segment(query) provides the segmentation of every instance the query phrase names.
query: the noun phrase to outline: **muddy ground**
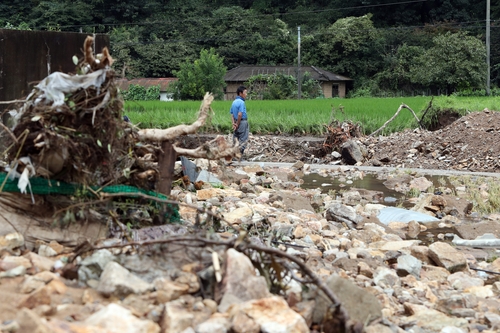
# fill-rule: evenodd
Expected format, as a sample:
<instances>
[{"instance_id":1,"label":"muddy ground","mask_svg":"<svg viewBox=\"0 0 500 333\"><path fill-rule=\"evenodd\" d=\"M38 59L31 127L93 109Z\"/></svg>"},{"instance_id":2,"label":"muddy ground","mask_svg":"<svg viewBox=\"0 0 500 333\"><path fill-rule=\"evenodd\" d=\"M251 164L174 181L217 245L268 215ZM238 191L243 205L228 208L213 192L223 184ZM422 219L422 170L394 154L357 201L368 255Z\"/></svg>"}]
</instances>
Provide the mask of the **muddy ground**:
<instances>
[{"instance_id":1,"label":"muddy ground","mask_svg":"<svg viewBox=\"0 0 500 333\"><path fill-rule=\"evenodd\" d=\"M499 137L500 127L500 113L487 110L480 112L475 112L460 118L450 115L440 120L442 128L433 131L418 129L410 129L387 136L364 136L350 138L357 142L364 154L364 160L357 164L367 166L381 166L414 168L492 172L500 171L500 146L497 142ZM249 161L282 162L292 163L300 160L307 163L348 165L340 155L342 149L340 145L331 149L325 146L327 136L317 137L275 136L267 135L251 135L244 159ZM193 147L213 136L201 135L183 139L179 144Z\"/></svg>"}]
</instances>

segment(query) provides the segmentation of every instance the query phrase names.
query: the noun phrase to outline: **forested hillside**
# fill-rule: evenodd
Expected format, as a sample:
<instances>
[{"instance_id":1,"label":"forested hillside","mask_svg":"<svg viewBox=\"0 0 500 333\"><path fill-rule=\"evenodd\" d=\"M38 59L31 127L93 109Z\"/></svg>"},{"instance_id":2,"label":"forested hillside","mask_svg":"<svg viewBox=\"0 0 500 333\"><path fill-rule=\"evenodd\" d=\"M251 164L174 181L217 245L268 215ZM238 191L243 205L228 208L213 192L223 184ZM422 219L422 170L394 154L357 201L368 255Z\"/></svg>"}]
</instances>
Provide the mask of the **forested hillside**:
<instances>
[{"instance_id":1,"label":"forested hillside","mask_svg":"<svg viewBox=\"0 0 500 333\"><path fill-rule=\"evenodd\" d=\"M314 65L354 79L354 88L351 92L359 95L401 92L408 93L428 92L439 93L484 89L486 80L486 0L423 0L407 1L385 0L354 0L349 2L337 0L144 0L72 0L34 1L4 0L0 4L0 27L15 29L48 30L93 32L111 34L112 56L117 59L115 66L118 71L125 71L127 77L169 77L183 62L197 59L201 50L213 48L224 60L224 65L229 69L241 64L260 64L273 65L297 63L298 26L301 26L301 64ZM500 32L496 21L500 15L500 4L492 1L491 16L491 76L493 85L498 85L500 78Z\"/></svg>"}]
</instances>

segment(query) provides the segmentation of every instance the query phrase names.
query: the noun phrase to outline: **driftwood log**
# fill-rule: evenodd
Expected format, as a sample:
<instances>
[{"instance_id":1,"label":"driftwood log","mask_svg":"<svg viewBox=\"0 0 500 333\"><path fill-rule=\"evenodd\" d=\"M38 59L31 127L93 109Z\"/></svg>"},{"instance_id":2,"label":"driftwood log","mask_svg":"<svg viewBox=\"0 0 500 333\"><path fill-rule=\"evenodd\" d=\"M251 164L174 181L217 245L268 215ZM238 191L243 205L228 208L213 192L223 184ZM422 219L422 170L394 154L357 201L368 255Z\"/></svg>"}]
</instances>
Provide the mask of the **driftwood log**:
<instances>
[{"instance_id":1,"label":"driftwood log","mask_svg":"<svg viewBox=\"0 0 500 333\"><path fill-rule=\"evenodd\" d=\"M210 114L211 108L211 104L214 98L213 95L207 92L201 104L197 120L189 125L184 124L165 129L144 129L138 131L139 140L144 141L154 141L161 142L162 151L159 160L159 168L160 172L159 176L158 191L169 196L172 182L172 177L175 161L177 156L187 156L193 158L203 158L213 160L237 155L239 151L238 143L228 143L223 136L217 136L214 140L210 141L195 149L187 149L179 147L172 143L173 140L184 135L195 134L199 128L203 126Z\"/></svg>"}]
</instances>

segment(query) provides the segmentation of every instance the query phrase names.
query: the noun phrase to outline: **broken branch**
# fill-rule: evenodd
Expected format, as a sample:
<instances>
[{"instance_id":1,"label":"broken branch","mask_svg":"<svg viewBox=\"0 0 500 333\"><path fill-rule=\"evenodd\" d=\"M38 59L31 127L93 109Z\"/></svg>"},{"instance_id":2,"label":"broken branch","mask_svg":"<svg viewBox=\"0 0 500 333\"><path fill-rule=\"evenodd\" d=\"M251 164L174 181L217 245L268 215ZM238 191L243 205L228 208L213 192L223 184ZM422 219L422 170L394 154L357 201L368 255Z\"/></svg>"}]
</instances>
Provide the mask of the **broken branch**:
<instances>
[{"instance_id":1,"label":"broken branch","mask_svg":"<svg viewBox=\"0 0 500 333\"><path fill-rule=\"evenodd\" d=\"M204 125L209 114L210 106L214 98L213 95L207 92L205 95L201 105L199 113L198 118L195 122L190 125L180 125L165 129L144 129L139 131L138 134L140 140L163 141L172 140L183 135L192 134L196 133L197 130Z\"/></svg>"},{"instance_id":2,"label":"broken branch","mask_svg":"<svg viewBox=\"0 0 500 333\"><path fill-rule=\"evenodd\" d=\"M423 128L420 122L420 121L413 110L410 107L403 103L404 104L401 104L396 113L387 121L381 127L371 134L368 136L373 136L375 135L385 128L388 124L394 120L403 108L409 109L419 124L420 128Z\"/></svg>"}]
</instances>

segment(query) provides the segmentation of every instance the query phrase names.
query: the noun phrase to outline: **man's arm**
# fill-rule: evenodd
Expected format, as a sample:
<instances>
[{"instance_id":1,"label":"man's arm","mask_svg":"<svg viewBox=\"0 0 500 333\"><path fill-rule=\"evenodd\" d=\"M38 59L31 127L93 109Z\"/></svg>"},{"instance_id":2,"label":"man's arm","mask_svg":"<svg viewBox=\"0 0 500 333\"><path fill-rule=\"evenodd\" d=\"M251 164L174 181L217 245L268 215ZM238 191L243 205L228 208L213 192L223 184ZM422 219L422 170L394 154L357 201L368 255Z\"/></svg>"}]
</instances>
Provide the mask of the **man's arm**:
<instances>
[{"instance_id":1,"label":"man's arm","mask_svg":"<svg viewBox=\"0 0 500 333\"><path fill-rule=\"evenodd\" d=\"M238 112L238 116L237 120L235 124L235 130L239 127L242 117L242 112Z\"/></svg>"}]
</instances>

